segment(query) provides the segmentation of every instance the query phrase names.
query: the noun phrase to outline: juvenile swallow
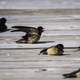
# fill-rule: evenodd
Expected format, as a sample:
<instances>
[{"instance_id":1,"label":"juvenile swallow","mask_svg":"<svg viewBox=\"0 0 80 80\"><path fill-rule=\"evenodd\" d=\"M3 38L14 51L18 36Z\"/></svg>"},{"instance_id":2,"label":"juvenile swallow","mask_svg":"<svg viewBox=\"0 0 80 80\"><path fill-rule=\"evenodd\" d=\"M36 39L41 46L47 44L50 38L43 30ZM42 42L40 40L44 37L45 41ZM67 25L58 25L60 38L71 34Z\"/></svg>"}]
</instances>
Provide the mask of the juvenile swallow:
<instances>
[{"instance_id":1,"label":"juvenile swallow","mask_svg":"<svg viewBox=\"0 0 80 80\"><path fill-rule=\"evenodd\" d=\"M42 51L41 49L39 56L40 54L47 55L63 55L64 50L63 52L64 47L63 44L57 44L56 46L52 46L48 48L43 49Z\"/></svg>"},{"instance_id":2,"label":"juvenile swallow","mask_svg":"<svg viewBox=\"0 0 80 80\"><path fill-rule=\"evenodd\" d=\"M21 36L23 37L19 40L15 42L20 43L34 43L38 42L40 38L43 31L44 31L42 26L40 26L37 28L24 26L14 26L11 28L16 28L16 30L12 30L11 32L15 32L19 31L27 33L24 35L26 36Z\"/></svg>"}]
</instances>

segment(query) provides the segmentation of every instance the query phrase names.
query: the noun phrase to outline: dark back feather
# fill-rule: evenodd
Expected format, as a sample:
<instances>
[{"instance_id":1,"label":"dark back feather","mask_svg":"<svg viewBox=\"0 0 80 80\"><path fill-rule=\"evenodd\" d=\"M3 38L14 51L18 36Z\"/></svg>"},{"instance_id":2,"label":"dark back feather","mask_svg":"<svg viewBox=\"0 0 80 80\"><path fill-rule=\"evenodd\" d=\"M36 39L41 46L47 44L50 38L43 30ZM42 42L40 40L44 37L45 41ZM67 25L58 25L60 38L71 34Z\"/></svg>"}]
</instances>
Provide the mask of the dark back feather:
<instances>
[{"instance_id":1,"label":"dark back feather","mask_svg":"<svg viewBox=\"0 0 80 80\"><path fill-rule=\"evenodd\" d=\"M33 31L37 32L37 29L33 27L25 26L13 26L11 27L17 29L15 30L10 31L13 32L19 31L28 33L31 32L35 32Z\"/></svg>"}]
</instances>

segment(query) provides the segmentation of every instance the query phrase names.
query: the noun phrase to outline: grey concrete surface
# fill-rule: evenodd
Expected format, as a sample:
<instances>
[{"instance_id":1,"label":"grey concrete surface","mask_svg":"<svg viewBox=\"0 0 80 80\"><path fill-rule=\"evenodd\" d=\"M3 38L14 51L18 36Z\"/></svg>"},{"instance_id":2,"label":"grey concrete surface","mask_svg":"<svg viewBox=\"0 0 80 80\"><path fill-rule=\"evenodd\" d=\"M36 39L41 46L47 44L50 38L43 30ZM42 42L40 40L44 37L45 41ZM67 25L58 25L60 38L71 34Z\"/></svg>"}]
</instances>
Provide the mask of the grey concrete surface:
<instances>
[{"instance_id":1,"label":"grey concrete surface","mask_svg":"<svg viewBox=\"0 0 80 80\"><path fill-rule=\"evenodd\" d=\"M14 25L23 25L32 26L36 27L40 25L43 26L46 30L42 35L40 41L46 42L47 43L30 44L16 44L15 41L21 38L21 36L25 35L25 33L12 33L8 31L9 32L0 33L0 80L42 80L80 80L80 73L79 73L77 78L69 79L64 79L64 76L63 78L62 74L70 72L79 68L80 68L80 50L76 48L75 50L73 47L76 47L80 46L80 9L79 11L80 5L80 1L78 0L0 0L0 17L6 17L7 19L8 20L6 25L10 28ZM43 48L43 47L47 47L54 44L54 45L58 43L63 43L65 47L66 46L71 47L73 48L68 49L64 49L64 54L66 55L60 56L54 56L42 55L38 55ZM55 10L52 8L61 8L56 10ZM55 41L51 43L47 41ZM68 8L66 9L61 9L63 8ZM38 10L40 9L45 9L43 10ZM35 47L37 48L38 46L38 49L35 49ZM45 71L42 70L46 69L45 70ZM71 9L72 8L74 9ZM75 9L76 8L78 9ZM25 10L26 9L28 10Z\"/></svg>"},{"instance_id":2,"label":"grey concrete surface","mask_svg":"<svg viewBox=\"0 0 80 80\"><path fill-rule=\"evenodd\" d=\"M64 54L66 55L60 56L55 56L41 55L37 55L39 54L43 47L44 46L49 46L50 43L41 43L41 46L42 48L34 49L24 49L24 47L20 49L17 48L13 49L9 49L15 45L20 45L15 43L6 43L6 39L7 41L8 42L13 41L14 38L15 40L15 35L13 34L14 35L13 37L7 36L0 36L0 39L1 39L3 40L3 43L1 43L1 40L0 41L0 46L2 45L6 45L4 47L6 48L7 45L10 44L10 48L6 49L3 48L1 51L1 46L0 49L0 79L3 80L41 80L39 79L45 80L43 79L50 80L65 80L62 74L70 72L79 68L80 66L80 51L77 49L71 48L73 49L64 49ZM79 38L74 38L77 37L73 35L73 36L71 39L67 34L67 37L65 36L59 37L62 35L58 35L56 40L59 41L64 41L66 44L66 40L68 43L67 44L72 46L72 48L75 41L78 45L80 43L79 40ZM45 42L47 38L47 42L49 40L53 40L52 36L44 36L41 38L41 42L43 38L44 42ZM25 45L26 47L30 47L35 45L35 47L38 47L39 44L21 44L23 46ZM79 78L67 79L66 80L78 80L80 79L80 75L78 74L77 73L78 77ZM6 34L6 32L2 33L5 34ZM44 72L43 69L46 69ZM67 40L65 39L67 38Z\"/></svg>"},{"instance_id":3,"label":"grey concrete surface","mask_svg":"<svg viewBox=\"0 0 80 80\"><path fill-rule=\"evenodd\" d=\"M63 56L48 56L38 55L41 49L32 49L24 50L20 50L16 49L18 50L0 50L0 79L3 80L9 80L7 79L11 80L9 79L14 80L27 80L25 79L32 80L41 80L39 79L45 80L43 79L51 80L55 79L56 80L65 80L62 75L62 74L70 72L79 68L80 66L80 60L79 55L80 57L80 51L74 51L74 49L70 51L70 50L65 51L67 50L65 50L64 54L67 54ZM76 80L74 79L66 79L69 80ZM79 75L78 73L78 78L75 79L79 79ZM43 69L46 69L46 71L43 71Z\"/></svg>"}]
</instances>

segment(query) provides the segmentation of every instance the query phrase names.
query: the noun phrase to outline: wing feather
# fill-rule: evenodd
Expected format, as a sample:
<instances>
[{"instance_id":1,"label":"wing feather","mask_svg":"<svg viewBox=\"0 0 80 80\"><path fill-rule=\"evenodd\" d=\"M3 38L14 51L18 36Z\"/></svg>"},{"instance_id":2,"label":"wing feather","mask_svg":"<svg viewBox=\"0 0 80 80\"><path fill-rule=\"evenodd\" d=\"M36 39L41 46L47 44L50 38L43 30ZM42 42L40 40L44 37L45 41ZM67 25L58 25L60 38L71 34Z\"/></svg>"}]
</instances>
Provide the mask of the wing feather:
<instances>
[{"instance_id":1,"label":"wing feather","mask_svg":"<svg viewBox=\"0 0 80 80\"><path fill-rule=\"evenodd\" d=\"M27 26L13 26L11 27L16 29L11 31L12 32L20 31L23 32L32 32L38 30L36 28Z\"/></svg>"}]
</instances>

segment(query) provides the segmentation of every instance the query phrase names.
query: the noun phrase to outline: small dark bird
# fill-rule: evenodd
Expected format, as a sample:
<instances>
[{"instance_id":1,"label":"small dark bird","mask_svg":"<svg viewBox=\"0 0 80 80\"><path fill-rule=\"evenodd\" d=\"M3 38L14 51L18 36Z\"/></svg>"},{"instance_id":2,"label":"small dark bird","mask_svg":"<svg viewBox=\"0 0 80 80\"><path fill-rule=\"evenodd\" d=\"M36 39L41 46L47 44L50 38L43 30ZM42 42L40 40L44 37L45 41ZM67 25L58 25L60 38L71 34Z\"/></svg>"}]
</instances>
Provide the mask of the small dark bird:
<instances>
[{"instance_id":1,"label":"small dark bird","mask_svg":"<svg viewBox=\"0 0 80 80\"><path fill-rule=\"evenodd\" d=\"M1 19L0 17L0 32L4 32L9 30L8 28L7 30L6 21L7 21L6 18L2 17Z\"/></svg>"},{"instance_id":2,"label":"small dark bird","mask_svg":"<svg viewBox=\"0 0 80 80\"><path fill-rule=\"evenodd\" d=\"M40 26L37 28L24 26L14 26L11 28L16 28L16 30L12 30L11 32L21 31L26 33L26 35L21 37L23 38L15 42L20 43L34 43L38 42L38 41L40 38L43 31L44 31L42 26Z\"/></svg>"},{"instance_id":3,"label":"small dark bird","mask_svg":"<svg viewBox=\"0 0 80 80\"><path fill-rule=\"evenodd\" d=\"M63 74L64 78L76 78L77 77L77 73L80 72L80 67L79 69L72 72L71 73Z\"/></svg>"},{"instance_id":4,"label":"small dark bird","mask_svg":"<svg viewBox=\"0 0 80 80\"><path fill-rule=\"evenodd\" d=\"M64 47L63 44L57 44L56 46L52 46L48 48L44 49L41 51L40 52L39 56L40 54L47 55L63 55L64 50L63 52Z\"/></svg>"}]
</instances>

